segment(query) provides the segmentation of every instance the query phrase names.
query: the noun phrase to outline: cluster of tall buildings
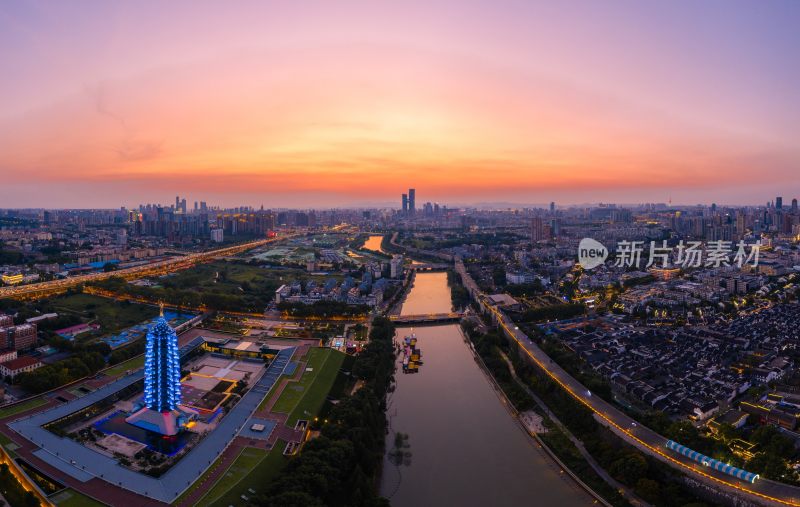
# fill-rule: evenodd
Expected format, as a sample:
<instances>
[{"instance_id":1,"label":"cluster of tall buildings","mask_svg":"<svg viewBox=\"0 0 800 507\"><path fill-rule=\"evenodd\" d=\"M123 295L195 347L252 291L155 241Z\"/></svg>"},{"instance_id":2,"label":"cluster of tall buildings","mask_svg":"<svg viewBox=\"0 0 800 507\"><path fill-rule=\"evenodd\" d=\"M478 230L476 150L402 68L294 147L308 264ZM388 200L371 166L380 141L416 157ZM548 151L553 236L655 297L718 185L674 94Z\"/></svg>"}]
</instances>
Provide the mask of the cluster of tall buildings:
<instances>
[{"instance_id":1,"label":"cluster of tall buildings","mask_svg":"<svg viewBox=\"0 0 800 507\"><path fill-rule=\"evenodd\" d=\"M708 240L739 240L749 234L757 235L771 233L782 235L800 235L800 211L798 210L797 199L793 199L790 207L784 206L782 197L777 197L774 202L767 203L766 207L754 208L718 208L715 204L705 211L699 211L692 213L676 213L670 224L672 229L682 234Z\"/></svg>"},{"instance_id":2,"label":"cluster of tall buildings","mask_svg":"<svg viewBox=\"0 0 800 507\"><path fill-rule=\"evenodd\" d=\"M556 214L556 206L554 201L549 204L549 214L546 216L535 216L531 219L530 232L530 238L533 243L559 237L561 233L561 223L559 218Z\"/></svg>"},{"instance_id":3,"label":"cluster of tall buildings","mask_svg":"<svg viewBox=\"0 0 800 507\"><path fill-rule=\"evenodd\" d=\"M257 210L251 207L245 207L222 210L216 207L209 207L205 201L195 201L193 208L189 210L186 198L176 196L174 205L166 206L148 204L139 206L137 210L130 210L128 217L132 236L152 236L165 238L171 242L185 242L197 239L222 242L224 237L242 235L264 235L276 227L277 217L272 211L263 209Z\"/></svg>"},{"instance_id":4,"label":"cluster of tall buildings","mask_svg":"<svg viewBox=\"0 0 800 507\"><path fill-rule=\"evenodd\" d=\"M416 205L416 196L415 189L410 188L407 193L402 194L401 199L401 215L410 217L413 216L418 216L420 211L422 216L429 217L437 216L447 211L447 206L441 206L437 203L426 202L418 209Z\"/></svg>"},{"instance_id":5,"label":"cluster of tall buildings","mask_svg":"<svg viewBox=\"0 0 800 507\"><path fill-rule=\"evenodd\" d=\"M414 188L410 188L407 193L402 194L402 215L414 215L416 212L416 197Z\"/></svg>"}]
</instances>

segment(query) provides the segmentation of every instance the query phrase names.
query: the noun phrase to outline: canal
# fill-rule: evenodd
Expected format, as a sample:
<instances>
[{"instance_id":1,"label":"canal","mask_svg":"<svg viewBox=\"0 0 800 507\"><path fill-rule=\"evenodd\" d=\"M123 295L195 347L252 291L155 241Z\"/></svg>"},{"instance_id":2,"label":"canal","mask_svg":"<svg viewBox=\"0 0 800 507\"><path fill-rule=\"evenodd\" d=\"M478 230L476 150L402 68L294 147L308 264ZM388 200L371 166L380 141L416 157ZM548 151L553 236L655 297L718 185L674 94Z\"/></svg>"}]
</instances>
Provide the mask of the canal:
<instances>
[{"instance_id":1,"label":"canal","mask_svg":"<svg viewBox=\"0 0 800 507\"><path fill-rule=\"evenodd\" d=\"M512 417L472 355L458 324L414 328L423 362L416 374L403 374L398 360L396 389L390 396L387 411L390 426L387 438L387 452L394 448L396 431L408 435L408 456L400 466L386 454L380 492L396 507L457 505L493 507L535 505L539 506L590 505L594 500L565 475L537 446ZM412 289L402 307L401 314L443 313L451 311L450 296L446 273L417 273ZM413 331L409 328L398 328L396 339L400 340Z\"/></svg>"}]
</instances>

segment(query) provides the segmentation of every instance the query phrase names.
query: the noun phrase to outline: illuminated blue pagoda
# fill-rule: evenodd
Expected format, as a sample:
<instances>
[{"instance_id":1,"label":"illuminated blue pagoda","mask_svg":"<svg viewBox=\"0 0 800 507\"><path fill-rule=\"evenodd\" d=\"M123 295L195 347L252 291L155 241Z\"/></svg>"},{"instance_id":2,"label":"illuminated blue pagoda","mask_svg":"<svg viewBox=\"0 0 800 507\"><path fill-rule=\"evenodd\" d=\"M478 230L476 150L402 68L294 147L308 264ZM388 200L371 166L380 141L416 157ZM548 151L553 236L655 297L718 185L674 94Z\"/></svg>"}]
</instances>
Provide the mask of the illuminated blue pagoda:
<instances>
[{"instance_id":1,"label":"illuminated blue pagoda","mask_svg":"<svg viewBox=\"0 0 800 507\"><path fill-rule=\"evenodd\" d=\"M197 413L181 406L180 360L177 335L164 318L162 305L161 314L147 332L144 373L144 397L126 421L139 427L165 435L174 435L183 427L186 421Z\"/></svg>"},{"instance_id":2,"label":"illuminated blue pagoda","mask_svg":"<svg viewBox=\"0 0 800 507\"><path fill-rule=\"evenodd\" d=\"M145 388L144 403L149 409L159 412L168 412L176 409L181 400L180 366L177 335L165 320L163 313L149 330L147 334L145 361Z\"/></svg>"}]
</instances>

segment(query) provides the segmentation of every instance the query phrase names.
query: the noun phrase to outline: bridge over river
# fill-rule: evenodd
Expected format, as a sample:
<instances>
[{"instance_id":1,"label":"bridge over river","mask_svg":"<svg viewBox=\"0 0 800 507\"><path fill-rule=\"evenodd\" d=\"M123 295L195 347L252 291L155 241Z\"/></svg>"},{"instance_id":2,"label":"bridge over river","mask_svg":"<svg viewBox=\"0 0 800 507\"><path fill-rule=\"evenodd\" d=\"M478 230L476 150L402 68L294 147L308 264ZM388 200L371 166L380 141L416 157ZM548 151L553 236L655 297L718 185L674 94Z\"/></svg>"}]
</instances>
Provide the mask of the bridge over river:
<instances>
[{"instance_id":1,"label":"bridge over river","mask_svg":"<svg viewBox=\"0 0 800 507\"><path fill-rule=\"evenodd\" d=\"M463 312L451 312L449 313L414 314L410 315L394 315L390 316L390 320L396 324L400 325L405 324L428 324L452 322L458 322L463 316Z\"/></svg>"}]
</instances>

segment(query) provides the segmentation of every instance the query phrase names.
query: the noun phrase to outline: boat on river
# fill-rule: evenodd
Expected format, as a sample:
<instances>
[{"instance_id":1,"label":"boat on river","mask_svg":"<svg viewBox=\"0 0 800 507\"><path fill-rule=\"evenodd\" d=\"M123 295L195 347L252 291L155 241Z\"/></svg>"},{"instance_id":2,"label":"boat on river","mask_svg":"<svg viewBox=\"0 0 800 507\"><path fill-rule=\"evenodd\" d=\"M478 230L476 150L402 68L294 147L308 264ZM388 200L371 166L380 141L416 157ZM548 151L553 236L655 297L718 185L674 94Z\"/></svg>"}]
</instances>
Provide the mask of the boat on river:
<instances>
[{"instance_id":1,"label":"boat on river","mask_svg":"<svg viewBox=\"0 0 800 507\"><path fill-rule=\"evenodd\" d=\"M422 363L421 359L422 355L420 350L417 347L417 336L413 333L409 336L405 337L402 342L402 346L403 356L402 365L404 373L415 373L419 371L419 367Z\"/></svg>"}]
</instances>

